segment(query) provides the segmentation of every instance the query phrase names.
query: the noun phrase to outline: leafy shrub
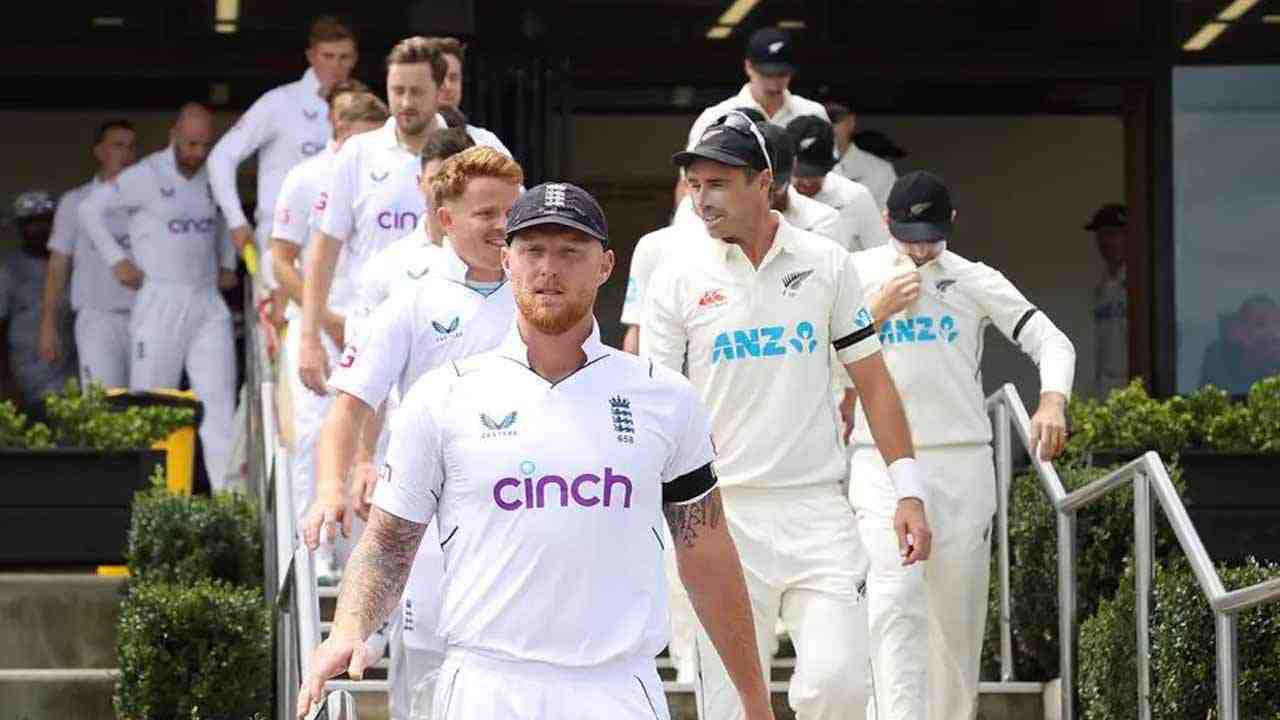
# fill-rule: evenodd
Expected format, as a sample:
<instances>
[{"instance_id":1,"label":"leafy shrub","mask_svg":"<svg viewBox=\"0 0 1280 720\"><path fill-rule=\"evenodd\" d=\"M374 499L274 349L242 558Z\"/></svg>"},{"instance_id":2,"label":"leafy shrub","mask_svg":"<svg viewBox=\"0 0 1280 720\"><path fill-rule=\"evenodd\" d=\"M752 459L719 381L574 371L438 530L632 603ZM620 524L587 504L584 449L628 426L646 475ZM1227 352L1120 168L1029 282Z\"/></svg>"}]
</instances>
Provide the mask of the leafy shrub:
<instances>
[{"instance_id":1,"label":"leafy shrub","mask_svg":"<svg viewBox=\"0 0 1280 720\"><path fill-rule=\"evenodd\" d=\"M1153 398L1147 392L1140 379L1135 379L1128 386L1113 391L1105 400L1073 399L1068 407L1072 433L1068 442L1067 459L1080 459L1089 451L1104 450L1143 452L1154 448L1167 461L1186 448L1191 436L1192 415L1179 405Z\"/></svg>"},{"instance_id":2,"label":"leafy shrub","mask_svg":"<svg viewBox=\"0 0 1280 720\"><path fill-rule=\"evenodd\" d=\"M1078 692L1082 714L1086 718L1139 718L1137 698L1136 629L1136 595L1132 573L1127 575L1120 584L1114 596L1103 599L1094 614L1082 622L1079 629L1079 645Z\"/></svg>"},{"instance_id":3,"label":"leafy shrub","mask_svg":"<svg viewBox=\"0 0 1280 720\"><path fill-rule=\"evenodd\" d=\"M270 713L273 674L270 613L259 588L239 588L206 578L192 584L144 581L133 584L122 606L117 645L120 674L114 697L115 713L124 720L166 720L247 718Z\"/></svg>"},{"instance_id":4,"label":"leafy shrub","mask_svg":"<svg viewBox=\"0 0 1280 720\"><path fill-rule=\"evenodd\" d=\"M194 425L194 409L161 406L141 407L130 407L117 411L108 404L106 392L100 384L92 383L82 394L75 380L69 380L61 394L50 394L45 398L46 408L57 444L66 447L84 447L102 450L119 450L147 448L179 428Z\"/></svg>"},{"instance_id":5,"label":"leafy shrub","mask_svg":"<svg viewBox=\"0 0 1280 720\"><path fill-rule=\"evenodd\" d=\"M260 524L255 506L246 496L233 493L218 493L213 497L172 495L165 487L162 473L156 472L151 489L135 493L125 561L132 576L146 580L190 582L203 578L211 578L245 586L261 586L263 549Z\"/></svg>"},{"instance_id":6,"label":"leafy shrub","mask_svg":"<svg viewBox=\"0 0 1280 720\"><path fill-rule=\"evenodd\" d=\"M51 431L44 423L36 423L28 427L28 417L20 411L12 401L0 402L0 448L33 449L47 449L53 447Z\"/></svg>"}]
</instances>

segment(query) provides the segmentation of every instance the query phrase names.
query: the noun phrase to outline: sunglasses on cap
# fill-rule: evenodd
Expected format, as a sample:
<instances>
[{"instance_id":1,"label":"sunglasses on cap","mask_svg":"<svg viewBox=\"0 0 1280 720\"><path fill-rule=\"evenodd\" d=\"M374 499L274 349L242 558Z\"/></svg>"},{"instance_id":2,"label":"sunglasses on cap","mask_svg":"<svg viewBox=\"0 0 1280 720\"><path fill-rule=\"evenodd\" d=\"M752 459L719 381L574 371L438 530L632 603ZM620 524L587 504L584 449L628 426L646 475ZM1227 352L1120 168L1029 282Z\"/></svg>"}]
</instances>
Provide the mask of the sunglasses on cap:
<instances>
[{"instance_id":1,"label":"sunglasses on cap","mask_svg":"<svg viewBox=\"0 0 1280 720\"><path fill-rule=\"evenodd\" d=\"M714 122L712 126L722 126L740 133L748 135L755 139L766 163L767 169L773 174L774 170L765 139L750 117L740 111L733 110L726 114Z\"/></svg>"}]
</instances>

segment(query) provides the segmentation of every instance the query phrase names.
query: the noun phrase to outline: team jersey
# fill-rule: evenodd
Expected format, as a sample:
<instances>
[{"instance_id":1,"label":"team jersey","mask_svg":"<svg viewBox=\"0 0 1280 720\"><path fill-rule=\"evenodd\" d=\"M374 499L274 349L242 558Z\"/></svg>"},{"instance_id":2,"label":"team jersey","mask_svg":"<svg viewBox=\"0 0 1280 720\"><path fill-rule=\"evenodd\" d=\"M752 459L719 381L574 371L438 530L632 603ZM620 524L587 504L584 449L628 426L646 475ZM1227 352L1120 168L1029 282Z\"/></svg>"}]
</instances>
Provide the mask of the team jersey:
<instances>
[{"instance_id":1,"label":"team jersey","mask_svg":"<svg viewBox=\"0 0 1280 720\"><path fill-rule=\"evenodd\" d=\"M658 265L666 260L669 254L679 252L682 245L690 234L697 234L697 227L687 224L680 227L669 226L647 233L638 240L632 255L627 286L621 316L621 323L629 325L641 325L646 290Z\"/></svg>"},{"instance_id":2,"label":"team jersey","mask_svg":"<svg viewBox=\"0 0 1280 720\"><path fill-rule=\"evenodd\" d=\"M745 107L754 108L767 118L769 122L785 129L788 123L797 117L809 115L816 116L829 121L829 116L822 104L791 93L784 90L784 102L778 111L771 117L751 94L749 84L745 84L738 94L706 109L700 114L691 127L688 138L687 149L693 148L707 127L729 111Z\"/></svg>"},{"instance_id":3,"label":"team jersey","mask_svg":"<svg viewBox=\"0 0 1280 720\"><path fill-rule=\"evenodd\" d=\"M445 561L440 631L450 646L503 659L546 663L566 667L589 667L624 659L652 659L668 643L669 631L664 555L663 504L695 502L713 489L711 428L693 389L675 372L601 344L596 328L582 347L587 362L560 382L548 382L528 366L528 351L515 325L498 350L451 363L424 376L409 392L392 422L391 445L374 496L375 506L418 524L438 519Z\"/></svg>"},{"instance_id":4,"label":"team jersey","mask_svg":"<svg viewBox=\"0 0 1280 720\"><path fill-rule=\"evenodd\" d=\"M781 213L790 225L799 229L826 237L846 247L847 243L840 238L841 231L840 216L836 209L801 194L792 186L787 187L788 206ZM694 209L691 195L686 195L678 205L672 224L693 224L704 226Z\"/></svg>"},{"instance_id":5,"label":"team jersey","mask_svg":"<svg viewBox=\"0 0 1280 720\"><path fill-rule=\"evenodd\" d=\"M92 191L104 183L95 176L91 181L65 193L59 200L47 248L71 258L70 303L74 310L89 308L105 312L127 312L132 308L135 292L117 281L109 266L95 247L79 217L78 210L81 203ZM129 245L128 230L129 216L121 209L108 210L103 221L105 229L120 247L127 252Z\"/></svg>"},{"instance_id":6,"label":"team jersey","mask_svg":"<svg viewBox=\"0 0 1280 720\"><path fill-rule=\"evenodd\" d=\"M428 275L432 266L443 252L440 245L435 244L428 233L424 220L408 235L396 241L376 255L365 266L357 283L358 305L366 312L370 312L391 297L413 288Z\"/></svg>"},{"instance_id":7,"label":"team jersey","mask_svg":"<svg viewBox=\"0 0 1280 720\"><path fill-rule=\"evenodd\" d=\"M697 250L681 253L681 262L661 264L649 286L640 336L641 353L678 372L683 366L711 413L719 454L716 467L723 486L783 487L839 482L846 474L839 438L838 413L830 389L833 346L840 364L851 363L880 351L874 330L859 329L857 319L870 317L863 305L862 288L848 252L826 238L794 228L775 211L778 227L772 246L756 269L738 246L703 236Z\"/></svg>"},{"instance_id":8,"label":"team jersey","mask_svg":"<svg viewBox=\"0 0 1280 720\"><path fill-rule=\"evenodd\" d=\"M981 360L985 330L991 324L1028 354L1039 366L1042 392L1055 391L1069 396L1074 378L1074 350L1068 338L1042 313L1022 295L1004 275L985 264L973 262L947 251L920 268L890 245L853 254L852 261L863 281L868 300L894 277L916 269L921 275L921 288L918 300L880 325L877 331L887 365L903 402L916 448L989 443L993 434L986 410L981 377ZM853 441L861 445L874 445L863 409L859 401ZM863 328L875 328L864 319Z\"/></svg>"},{"instance_id":9,"label":"team jersey","mask_svg":"<svg viewBox=\"0 0 1280 720\"><path fill-rule=\"evenodd\" d=\"M514 297L508 282L486 296L465 283L467 267L450 246L440 250L427 276L421 279L413 291L393 296L374 310L354 340L348 344L329 383L332 389L353 395L373 408L379 407L393 388L398 388L401 398L420 376L444 362L495 349L507 334L515 311Z\"/></svg>"},{"instance_id":10,"label":"team jersey","mask_svg":"<svg viewBox=\"0 0 1280 720\"><path fill-rule=\"evenodd\" d=\"M825 177L821 189L810 198L834 209L838 212L838 222L835 240L851 252L888 244L891 238L876 202L867 188L834 172L828 172Z\"/></svg>"},{"instance_id":11,"label":"team jersey","mask_svg":"<svg viewBox=\"0 0 1280 720\"><path fill-rule=\"evenodd\" d=\"M82 225L109 266L131 257L145 275L145 282L165 282L192 285L210 285L216 282L218 269L235 270L236 252L212 195L204 167L189 179L180 173L172 146L148 156L120 173L114 180L95 189L80 204L79 215ZM106 227L105 220L111 212L129 212L130 249L126 251Z\"/></svg>"},{"instance_id":12,"label":"team jersey","mask_svg":"<svg viewBox=\"0 0 1280 720\"><path fill-rule=\"evenodd\" d=\"M847 178L865 186L871 193L880 211L885 209L888 197L893 185L897 178L897 174L892 164L885 160L859 148L852 141L835 167L834 171Z\"/></svg>"},{"instance_id":13,"label":"team jersey","mask_svg":"<svg viewBox=\"0 0 1280 720\"><path fill-rule=\"evenodd\" d=\"M207 162L213 193L231 229L247 223L240 201L236 183L237 167L248 157L257 151L257 203L255 223L270 225L279 190L288 172L300 162L324 151L333 132L328 119L328 108L313 70L308 69L299 80L273 89L261 96L213 148Z\"/></svg>"}]
</instances>

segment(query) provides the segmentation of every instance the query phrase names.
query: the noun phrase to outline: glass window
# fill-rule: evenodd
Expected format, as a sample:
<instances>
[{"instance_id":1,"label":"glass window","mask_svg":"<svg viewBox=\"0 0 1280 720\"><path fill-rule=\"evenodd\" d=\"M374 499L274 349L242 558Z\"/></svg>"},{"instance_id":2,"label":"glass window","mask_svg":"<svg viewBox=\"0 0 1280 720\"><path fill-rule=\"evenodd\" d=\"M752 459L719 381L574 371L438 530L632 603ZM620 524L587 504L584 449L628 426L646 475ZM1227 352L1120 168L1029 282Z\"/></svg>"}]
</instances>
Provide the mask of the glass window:
<instances>
[{"instance_id":1,"label":"glass window","mask_svg":"<svg viewBox=\"0 0 1280 720\"><path fill-rule=\"evenodd\" d=\"M1280 66L1233 66L1229 67L1180 67L1174 69L1173 122L1175 293L1177 325L1177 392L1184 393L1209 383L1242 395L1256 379L1280 372Z\"/></svg>"}]
</instances>

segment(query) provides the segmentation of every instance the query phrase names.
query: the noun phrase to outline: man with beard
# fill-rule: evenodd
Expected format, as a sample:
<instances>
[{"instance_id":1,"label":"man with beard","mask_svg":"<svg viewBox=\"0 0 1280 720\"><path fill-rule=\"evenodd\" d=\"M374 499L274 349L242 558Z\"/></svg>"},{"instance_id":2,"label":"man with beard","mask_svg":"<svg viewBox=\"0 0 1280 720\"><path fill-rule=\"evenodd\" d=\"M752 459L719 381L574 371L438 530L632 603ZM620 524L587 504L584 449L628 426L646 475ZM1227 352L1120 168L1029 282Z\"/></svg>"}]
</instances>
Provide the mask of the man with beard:
<instances>
[{"instance_id":1,"label":"man with beard","mask_svg":"<svg viewBox=\"0 0 1280 720\"><path fill-rule=\"evenodd\" d=\"M53 364L65 361L64 354L75 351L79 358L81 385L96 381L107 387L126 387L129 376L129 320L135 292L118 282L79 222L78 205L96 187L111 180L136 161L136 133L128 120L111 120L99 127L92 150L100 170L90 181L66 193L59 201L48 246L50 252L40 333L40 354L46 362ZM69 276L71 286L70 303L75 316L75 349L60 341L63 302ZM127 247L127 214L114 213L107 229L119 243Z\"/></svg>"},{"instance_id":2,"label":"man with beard","mask_svg":"<svg viewBox=\"0 0 1280 720\"><path fill-rule=\"evenodd\" d=\"M43 417L43 396L61 390L66 380L75 376L75 346L72 338L70 317L59 300L57 308L42 309L43 288L49 262L48 244L54 212L54 198L48 192L38 190L21 193L14 202L12 219L19 235L19 247L6 253L0 266L0 358L0 399L12 399L25 412ZM39 355L37 341L43 313L54 316L55 335L60 346L67 350L54 362L45 362Z\"/></svg>"},{"instance_id":3,"label":"man with beard","mask_svg":"<svg viewBox=\"0 0 1280 720\"><path fill-rule=\"evenodd\" d=\"M1073 383L1075 356L1071 341L1001 273L982 263L972 262L946 249L956 217L947 187L940 178L926 172L912 172L897 180L889 196L886 214L893 243L853 254L852 261L863 281L872 321L864 326L878 332L890 375L905 389L905 406L917 452L923 495L934 522L933 553L925 564L903 567L892 523L896 497L885 448L869 427L863 386L853 428L852 501L871 562L867 583L875 716L878 720L969 720L977 716L980 657L987 606L991 519L996 507L991 424L986 411L980 368L984 335L991 324L1035 361L1040 370L1041 402L1031 421L1030 444L1045 462L1060 454L1066 439L1065 407Z\"/></svg>"},{"instance_id":4,"label":"man with beard","mask_svg":"<svg viewBox=\"0 0 1280 720\"><path fill-rule=\"evenodd\" d=\"M788 700L800 720L857 717L866 703L866 613L859 586L865 575L865 560L853 514L840 486L848 471L839 445L835 402L829 391L833 362L838 362L864 395L874 436L889 465L897 495L895 526L901 563L912 564L928 558L930 538L915 469L911 439L897 390L884 365L875 331L859 326L859 319L869 320L857 274L846 251L830 240L796 228L769 206L773 169L765 126L733 112L707 130L694 149L676 154L707 235L690 235L680 261L659 267L649 289L640 338L641 354L674 371L683 368L710 409L718 452L716 469L724 487L726 520L741 553L748 581L762 666L776 647L775 622L780 616L798 652ZM704 720L736 719L742 711L723 667L700 632L697 647L700 663L698 693Z\"/></svg>"},{"instance_id":5,"label":"man with beard","mask_svg":"<svg viewBox=\"0 0 1280 720\"><path fill-rule=\"evenodd\" d=\"M495 351L452 362L423 376L397 411L368 526L352 559L340 593L332 634L314 653L313 671L299 696L299 715L322 694L323 681L343 671L359 678L366 664L362 640L396 602L429 521L438 520L445 558L441 629L448 653L436 689L432 716L444 720L513 718L571 720L669 717L653 657L667 644L665 586L658 521L664 512L679 555L680 575L741 696L747 720L771 719L768 691L759 668L741 567L725 525L714 473L709 421L690 386L674 372L601 344L591 307L614 267L603 212L589 193L566 183L537 185L520 198L507 221L503 262L518 311L506 337Z\"/></svg>"},{"instance_id":6,"label":"man with beard","mask_svg":"<svg viewBox=\"0 0 1280 720\"><path fill-rule=\"evenodd\" d=\"M214 140L213 115L201 104L184 105L170 134L170 146L147 157L121 173L114 182L97 187L80 205L80 220L120 283L139 290L131 317L130 337L132 352L129 387L142 390L177 387L184 369L205 412L199 430L208 476L213 490L224 490L233 436L236 369L231 315L220 293L237 285L235 251L213 198L204 164ZM107 229L112 212L129 212L130 251L126 251Z\"/></svg>"},{"instance_id":7,"label":"man with beard","mask_svg":"<svg viewBox=\"0 0 1280 720\"><path fill-rule=\"evenodd\" d=\"M448 66L444 81L441 86L438 100L442 108L448 108L457 111L461 108L463 92L466 45L452 37L434 37L429 39L437 50L442 54ZM484 128L469 124L463 115L461 126L465 128L467 134L478 144L493 147L510 156L510 152L496 134ZM455 126L450 122L450 128Z\"/></svg>"},{"instance_id":8,"label":"man with beard","mask_svg":"<svg viewBox=\"0 0 1280 720\"><path fill-rule=\"evenodd\" d=\"M344 352L329 385L337 394L322 427L318 458L318 501L309 513L303 530L308 546L318 547L323 529L332 541L338 526L349 536L352 522L346 482L360 434L378 436L374 415L395 390L400 398L425 373L443 364L496 348L508 332L516 307L501 264L507 217L520 192L523 174L519 164L491 147L472 147L443 161L430 179L431 201L447 238L427 275L377 308ZM435 633L442 569L438 534L434 526L414 561L401 608L401 622L392 631L392 717L408 717L409 691L429 672L440 668L445 644ZM367 475L355 472L356 486L350 489L356 512L367 519L373 486L363 486ZM366 449L373 445L366 436Z\"/></svg>"}]
</instances>

